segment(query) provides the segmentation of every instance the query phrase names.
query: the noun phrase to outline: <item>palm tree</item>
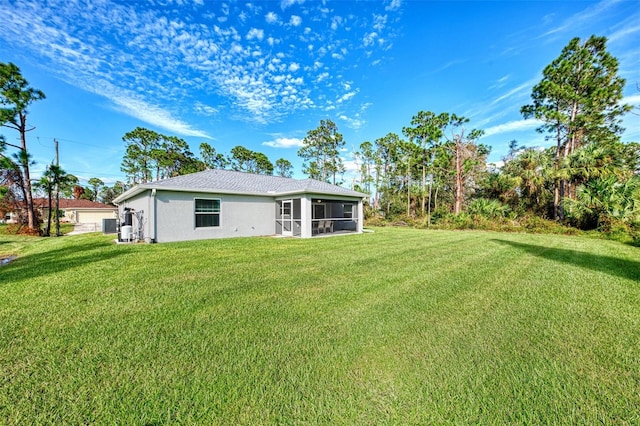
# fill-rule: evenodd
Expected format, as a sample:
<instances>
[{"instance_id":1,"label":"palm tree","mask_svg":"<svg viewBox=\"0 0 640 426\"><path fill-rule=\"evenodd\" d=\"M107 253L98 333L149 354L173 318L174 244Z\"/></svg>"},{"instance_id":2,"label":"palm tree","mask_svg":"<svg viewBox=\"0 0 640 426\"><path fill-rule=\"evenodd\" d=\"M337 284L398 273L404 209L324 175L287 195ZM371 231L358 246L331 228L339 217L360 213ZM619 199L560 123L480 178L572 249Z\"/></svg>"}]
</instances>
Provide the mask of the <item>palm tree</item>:
<instances>
[{"instance_id":1,"label":"palm tree","mask_svg":"<svg viewBox=\"0 0 640 426\"><path fill-rule=\"evenodd\" d=\"M590 180L578 188L575 200L566 199L569 215L579 221L583 227L594 228L601 228L613 220L618 220L630 226L640 222L640 176L635 176L620 182L616 176L610 176Z\"/></svg>"},{"instance_id":2,"label":"palm tree","mask_svg":"<svg viewBox=\"0 0 640 426\"><path fill-rule=\"evenodd\" d=\"M524 210L539 213L546 213L547 203L551 195L549 188L553 181L552 157L553 153L548 150L542 151L532 148L526 148L505 164L504 173L512 178L516 186L520 201L520 205Z\"/></svg>"},{"instance_id":3,"label":"palm tree","mask_svg":"<svg viewBox=\"0 0 640 426\"><path fill-rule=\"evenodd\" d=\"M568 174L572 182L577 185L582 184L592 179L604 178L618 173L619 170L623 168L621 150L611 145L602 145L590 144L579 149L568 157L565 166L568 170Z\"/></svg>"},{"instance_id":4,"label":"palm tree","mask_svg":"<svg viewBox=\"0 0 640 426\"><path fill-rule=\"evenodd\" d=\"M70 179L71 175L68 175L63 169L56 165L49 165L39 182L39 186L47 192L48 198L48 212L47 225L45 229L45 235L50 237L50 231L52 210L52 201L53 191L63 185L67 184ZM56 221L56 236L60 236L60 227L58 209L58 203L56 202L55 209L56 213L55 217Z\"/></svg>"}]
</instances>

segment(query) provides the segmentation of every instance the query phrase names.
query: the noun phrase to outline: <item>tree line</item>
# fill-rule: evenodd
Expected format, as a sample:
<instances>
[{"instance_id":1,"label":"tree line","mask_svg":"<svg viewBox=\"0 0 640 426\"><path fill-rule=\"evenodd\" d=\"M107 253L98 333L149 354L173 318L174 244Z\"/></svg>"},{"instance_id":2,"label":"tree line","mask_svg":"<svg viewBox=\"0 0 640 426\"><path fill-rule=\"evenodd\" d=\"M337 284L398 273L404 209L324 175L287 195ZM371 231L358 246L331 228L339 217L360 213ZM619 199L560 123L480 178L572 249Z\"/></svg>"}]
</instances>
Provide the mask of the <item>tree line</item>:
<instances>
[{"instance_id":1,"label":"tree line","mask_svg":"<svg viewBox=\"0 0 640 426\"><path fill-rule=\"evenodd\" d=\"M468 119L453 114L420 111L402 131L404 139L393 132L372 142L363 142L357 154L360 165L360 183L364 192L372 194L372 214L379 213L391 220L402 217L423 220L427 227L434 223L446 226L477 227L488 221L505 224L529 221L533 218L548 219L577 228L627 233L640 240L640 145L635 142L622 143L622 118L632 107L622 103L625 80L618 75L618 60L606 50L606 37L591 36L588 40L572 39L555 60L544 69L542 80L532 88L531 104L522 106L520 111L524 118L538 120L541 124L537 130L554 144L549 148L519 146L518 141L511 141L501 167L488 167L486 161L490 148L478 143L483 130L467 129Z\"/></svg>"},{"instance_id":2,"label":"tree line","mask_svg":"<svg viewBox=\"0 0 640 426\"><path fill-rule=\"evenodd\" d=\"M139 184L209 169L227 169L257 174L274 175L289 178L293 176L293 165L288 159L280 158L273 164L264 153L251 150L243 146L235 146L225 155L206 142L200 143L200 157L198 158L190 151L187 142L174 136L167 136L148 129L139 127L123 136L126 148L121 167L129 185ZM319 127L309 131L303 141L303 146L297 151L303 162L303 173L312 178L336 184L342 184L342 175L346 170L340 154L346 144L334 121L321 119Z\"/></svg>"},{"instance_id":3,"label":"tree line","mask_svg":"<svg viewBox=\"0 0 640 426\"><path fill-rule=\"evenodd\" d=\"M470 127L470 119L450 112L418 111L400 134L390 133L375 140L362 142L353 154L358 170L351 183L352 188L368 194L367 215L387 221L410 220L429 226L474 226L484 220L496 223L541 218L584 229L609 230L616 227L634 235L640 228L640 145L633 142L622 143L621 119L632 107L622 104L624 81L618 74L618 61L606 50L606 37L591 36L587 41L575 37L544 70L542 80L532 88L531 102L519 109L524 118L538 120L541 124L537 130L554 144L549 148L525 147L512 140L501 167L488 167L487 158L491 148L478 142L484 131ZM282 157L273 164L266 155L237 145L225 155L206 142L200 144L197 157L183 139L139 127L122 137L126 150L120 167L127 180L110 187L93 177L81 196L108 202L133 185L209 169L228 169L253 173L291 177L293 173L292 163ZM19 131L22 142L14 156L6 155L7 142L0 143L4 199L11 187L16 197L30 202L29 158L26 148L26 108L30 103L44 98L44 93L30 88L14 64L0 64L2 92L2 125ZM303 162L302 173L311 178L335 184L343 184L345 169L342 153L346 144L335 123L327 118L307 133L297 154ZM53 170L42 184L56 182L78 190L77 182L60 170Z\"/></svg>"},{"instance_id":4,"label":"tree line","mask_svg":"<svg viewBox=\"0 0 640 426\"><path fill-rule=\"evenodd\" d=\"M191 151L186 141L175 136L169 136L144 128L139 127L125 134L122 139L126 147L120 170L125 174L128 185L134 185L196 172L208 169L227 169L259 174L274 174L286 177L292 177L292 164L286 159L278 159L274 165L264 153L254 151L242 146L234 146L228 155L216 151L216 149L206 142L200 144L200 158L196 157Z\"/></svg>"}]
</instances>

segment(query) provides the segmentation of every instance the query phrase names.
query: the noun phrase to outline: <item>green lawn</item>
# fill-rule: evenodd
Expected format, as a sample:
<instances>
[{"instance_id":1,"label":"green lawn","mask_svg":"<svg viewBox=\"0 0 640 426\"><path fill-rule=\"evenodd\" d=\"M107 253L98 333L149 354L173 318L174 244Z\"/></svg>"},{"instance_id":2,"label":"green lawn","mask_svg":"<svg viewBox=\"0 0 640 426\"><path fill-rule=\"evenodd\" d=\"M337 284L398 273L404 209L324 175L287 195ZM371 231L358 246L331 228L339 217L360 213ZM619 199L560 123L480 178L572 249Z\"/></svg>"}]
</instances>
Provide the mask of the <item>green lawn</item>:
<instances>
[{"instance_id":1,"label":"green lawn","mask_svg":"<svg viewBox=\"0 0 640 426\"><path fill-rule=\"evenodd\" d=\"M411 230L386 228L362 235L311 239L254 238L151 245L114 245L110 237L96 234L40 239L0 235L0 254L19 254L18 260L0 268L0 423L23 424L408 424L515 423L538 424L640 424L640 249L614 242L565 236Z\"/></svg>"}]
</instances>

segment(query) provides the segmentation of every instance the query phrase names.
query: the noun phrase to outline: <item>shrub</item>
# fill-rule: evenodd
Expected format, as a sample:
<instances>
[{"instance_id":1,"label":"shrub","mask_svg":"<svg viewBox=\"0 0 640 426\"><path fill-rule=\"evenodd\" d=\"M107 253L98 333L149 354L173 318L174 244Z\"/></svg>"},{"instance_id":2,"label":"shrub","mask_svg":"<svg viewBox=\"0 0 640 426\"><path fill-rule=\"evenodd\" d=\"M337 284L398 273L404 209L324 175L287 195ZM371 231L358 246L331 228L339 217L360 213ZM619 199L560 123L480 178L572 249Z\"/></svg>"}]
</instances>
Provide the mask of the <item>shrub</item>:
<instances>
[{"instance_id":1,"label":"shrub","mask_svg":"<svg viewBox=\"0 0 640 426\"><path fill-rule=\"evenodd\" d=\"M19 223L12 224L6 225L3 230L3 233L9 235L18 235L37 236L41 236L41 230L31 229L26 225Z\"/></svg>"},{"instance_id":2,"label":"shrub","mask_svg":"<svg viewBox=\"0 0 640 426\"><path fill-rule=\"evenodd\" d=\"M509 206L500 202L499 200L481 198L472 201L466 211L471 215L479 216L490 219L494 219L505 218L510 214L511 210Z\"/></svg>"},{"instance_id":3,"label":"shrub","mask_svg":"<svg viewBox=\"0 0 640 426\"><path fill-rule=\"evenodd\" d=\"M557 222L539 217L534 215L526 215L518 219L518 222L522 228L528 232L537 233L545 233L569 235L578 235L582 233L580 230L571 227L565 226Z\"/></svg>"}]
</instances>

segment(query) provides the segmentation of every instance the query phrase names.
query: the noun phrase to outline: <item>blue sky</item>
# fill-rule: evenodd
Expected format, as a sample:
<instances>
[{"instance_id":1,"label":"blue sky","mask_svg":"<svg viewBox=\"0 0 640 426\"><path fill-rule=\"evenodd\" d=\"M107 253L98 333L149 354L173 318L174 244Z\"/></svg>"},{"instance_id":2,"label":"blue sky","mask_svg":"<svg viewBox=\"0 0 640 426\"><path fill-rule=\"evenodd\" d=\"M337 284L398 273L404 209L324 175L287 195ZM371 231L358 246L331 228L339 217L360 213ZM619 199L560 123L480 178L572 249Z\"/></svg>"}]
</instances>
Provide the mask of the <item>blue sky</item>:
<instances>
[{"instance_id":1,"label":"blue sky","mask_svg":"<svg viewBox=\"0 0 640 426\"><path fill-rule=\"evenodd\" d=\"M531 87L540 80L542 71L573 37L608 36L608 50L620 60L620 75L626 79L625 101L636 106L640 104L640 7L639 1L510 1L305 1L301 0L261 1L163 0L93 1L0 0L0 62L15 62L33 87L43 90L48 98L31 106L28 122L37 128L27 136L37 175L54 159L54 137L59 141L61 166L83 181L96 176L108 183L125 179L120 170L124 147L121 136L139 126L184 138L197 155L200 142L207 142L224 154L237 144L266 154L273 162L282 156L294 164L295 177L302 177L300 161L296 153L306 133L327 118L335 121L347 144L342 157L349 168L355 167L351 153L364 141L372 141L391 132L400 133L418 111L450 112L469 117L469 127L486 130L480 142L493 146L489 161L499 161L512 138L527 146L550 146L535 130L536 122L524 120L518 110L530 100ZM640 116L628 115L624 141L640 141ZM10 143L18 135L3 127L0 131Z\"/></svg>"}]
</instances>

